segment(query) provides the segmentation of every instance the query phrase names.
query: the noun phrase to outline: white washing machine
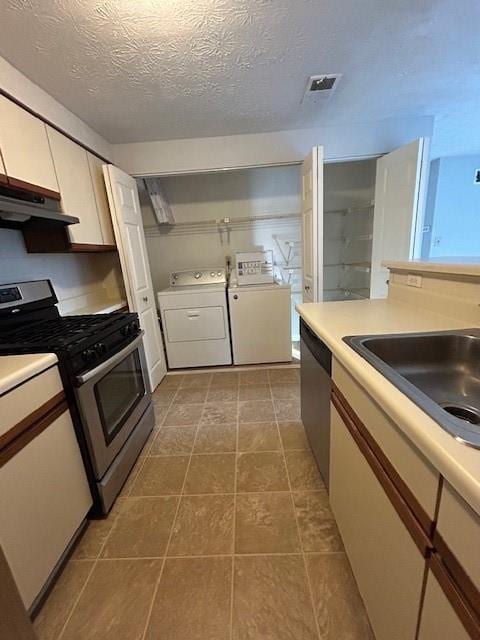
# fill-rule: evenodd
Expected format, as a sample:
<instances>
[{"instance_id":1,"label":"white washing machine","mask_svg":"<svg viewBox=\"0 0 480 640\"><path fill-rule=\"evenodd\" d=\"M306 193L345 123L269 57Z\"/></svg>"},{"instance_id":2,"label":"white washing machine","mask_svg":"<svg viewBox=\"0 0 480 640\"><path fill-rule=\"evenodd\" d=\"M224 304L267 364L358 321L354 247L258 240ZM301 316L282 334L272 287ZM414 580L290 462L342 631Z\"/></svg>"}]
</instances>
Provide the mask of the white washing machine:
<instances>
[{"instance_id":1,"label":"white washing machine","mask_svg":"<svg viewBox=\"0 0 480 640\"><path fill-rule=\"evenodd\" d=\"M176 272L171 274L170 287L157 293L158 304L160 311L169 369L232 364L226 288L226 273L224 268L210 269Z\"/></svg>"},{"instance_id":2,"label":"white washing machine","mask_svg":"<svg viewBox=\"0 0 480 640\"><path fill-rule=\"evenodd\" d=\"M230 278L228 294L234 365L284 362L292 360L291 315L291 288L289 284L285 284L277 281L267 284L238 285L236 277L234 270Z\"/></svg>"}]
</instances>

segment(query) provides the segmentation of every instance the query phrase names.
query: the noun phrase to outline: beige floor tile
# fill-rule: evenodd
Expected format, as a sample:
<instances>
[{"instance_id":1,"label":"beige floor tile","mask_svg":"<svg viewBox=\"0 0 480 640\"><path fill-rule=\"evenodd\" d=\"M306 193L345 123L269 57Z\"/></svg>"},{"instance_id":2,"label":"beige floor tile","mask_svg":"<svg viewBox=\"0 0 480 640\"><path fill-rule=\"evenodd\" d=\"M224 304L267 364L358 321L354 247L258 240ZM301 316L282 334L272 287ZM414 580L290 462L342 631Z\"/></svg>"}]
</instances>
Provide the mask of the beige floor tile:
<instances>
[{"instance_id":1,"label":"beige floor tile","mask_svg":"<svg viewBox=\"0 0 480 640\"><path fill-rule=\"evenodd\" d=\"M269 380L271 384L284 383L300 383L300 369L296 367L290 367L292 368L274 369L269 369Z\"/></svg>"},{"instance_id":2,"label":"beige floor tile","mask_svg":"<svg viewBox=\"0 0 480 640\"><path fill-rule=\"evenodd\" d=\"M338 529L329 505L328 496L326 490L318 491L293 493L296 512L303 548L305 552L336 552L343 551L343 546Z\"/></svg>"},{"instance_id":3,"label":"beige floor tile","mask_svg":"<svg viewBox=\"0 0 480 640\"><path fill-rule=\"evenodd\" d=\"M195 386L191 388L182 388L178 390L174 399L174 404L193 404L204 403L206 399L208 391L208 386L207 388L203 387L196 388Z\"/></svg>"},{"instance_id":4,"label":"beige floor tile","mask_svg":"<svg viewBox=\"0 0 480 640\"><path fill-rule=\"evenodd\" d=\"M269 382L267 369L255 369L257 370L243 371L239 372L239 381L240 385L259 384L268 384Z\"/></svg>"},{"instance_id":5,"label":"beige floor tile","mask_svg":"<svg viewBox=\"0 0 480 640\"><path fill-rule=\"evenodd\" d=\"M220 388L228 386L237 386L239 381L239 376L238 372L229 372L218 372L214 373L211 383L211 388Z\"/></svg>"},{"instance_id":6,"label":"beige floor tile","mask_svg":"<svg viewBox=\"0 0 480 640\"><path fill-rule=\"evenodd\" d=\"M233 640L318 640L302 556L235 556L233 627ZM338 635L336 640L346 640L347 636Z\"/></svg>"},{"instance_id":7,"label":"beige floor tile","mask_svg":"<svg viewBox=\"0 0 480 640\"><path fill-rule=\"evenodd\" d=\"M293 400L298 401L300 397L300 386L297 384L279 383L271 384L271 389L272 397L276 400Z\"/></svg>"},{"instance_id":8,"label":"beige floor tile","mask_svg":"<svg viewBox=\"0 0 480 640\"><path fill-rule=\"evenodd\" d=\"M209 387L213 376L211 373L200 373L198 374L188 374L184 375L181 385L181 388L202 387Z\"/></svg>"},{"instance_id":9,"label":"beige floor tile","mask_svg":"<svg viewBox=\"0 0 480 640\"><path fill-rule=\"evenodd\" d=\"M197 436L195 442L194 453L236 452L237 425L235 424L225 424L203 425L198 428Z\"/></svg>"},{"instance_id":10,"label":"beige floor tile","mask_svg":"<svg viewBox=\"0 0 480 640\"><path fill-rule=\"evenodd\" d=\"M231 570L232 566L231 557L221 557L219 558L177 558L167 559L162 575L145 640L229 640L230 623Z\"/></svg>"},{"instance_id":11,"label":"beige floor tile","mask_svg":"<svg viewBox=\"0 0 480 640\"><path fill-rule=\"evenodd\" d=\"M210 496L182 496L180 505L168 551L168 555L186 556L191 555L216 555L232 553L233 537L234 495Z\"/></svg>"},{"instance_id":12,"label":"beige floor tile","mask_svg":"<svg viewBox=\"0 0 480 640\"><path fill-rule=\"evenodd\" d=\"M239 430L238 443L239 451L249 452L258 451L271 451L280 449L280 441L276 422L256 422L252 423L245 423L239 424Z\"/></svg>"},{"instance_id":13,"label":"beige floor tile","mask_svg":"<svg viewBox=\"0 0 480 640\"><path fill-rule=\"evenodd\" d=\"M290 400L276 399L274 401L274 405L276 417L277 421L298 421L301 419L301 415L300 400Z\"/></svg>"},{"instance_id":14,"label":"beige floor tile","mask_svg":"<svg viewBox=\"0 0 480 640\"><path fill-rule=\"evenodd\" d=\"M133 486L135 480L145 460L145 454L142 453L137 459L129 475L126 480L125 484L123 486L119 496L122 497L128 496ZM158 433L158 431L155 432Z\"/></svg>"},{"instance_id":15,"label":"beige floor tile","mask_svg":"<svg viewBox=\"0 0 480 640\"><path fill-rule=\"evenodd\" d=\"M271 393L269 385L258 385L252 384L250 385L244 385L240 386L239 391L239 400L271 400Z\"/></svg>"},{"instance_id":16,"label":"beige floor tile","mask_svg":"<svg viewBox=\"0 0 480 640\"><path fill-rule=\"evenodd\" d=\"M169 409L169 405L161 404L154 402L153 404L154 408L155 420L155 426L160 428L166 415Z\"/></svg>"},{"instance_id":17,"label":"beige floor tile","mask_svg":"<svg viewBox=\"0 0 480 640\"><path fill-rule=\"evenodd\" d=\"M293 491L300 491L322 489L324 485L313 457L310 451L306 451L286 450L285 455L290 482Z\"/></svg>"},{"instance_id":18,"label":"beige floor tile","mask_svg":"<svg viewBox=\"0 0 480 640\"><path fill-rule=\"evenodd\" d=\"M238 402L207 402L204 407L201 419L201 424L222 424L236 422L238 414Z\"/></svg>"},{"instance_id":19,"label":"beige floor tile","mask_svg":"<svg viewBox=\"0 0 480 640\"><path fill-rule=\"evenodd\" d=\"M203 409L203 403L199 404L173 404L166 415L162 426L181 426L194 425L199 424Z\"/></svg>"},{"instance_id":20,"label":"beige floor tile","mask_svg":"<svg viewBox=\"0 0 480 640\"><path fill-rule=\"evenodd\" d=\"M283 456L282 452L257 452L253 453L239 453L237 463L237 492L243 492L272 491L286 491L289 489Z\"/></svg>"},{"instance_id":21,"label":"beige floor tile","mask_svg":"<svg viewBox=\"0 0 480 640\"><path fill-rule=\"evenodd\" d=\"M284 449L304 449L308 450L310 449L303 424L300 420L299 421L279 422L280 435Z\"/></svg>"},{"instance_id":22,"label":"beige floor tile","mask_svg":"<svg viewBox=\"0 0 480 640\"><path fill-rule=\"evenodd\" d=\"M220 493L232 493L234 489L235 471L235 454L230 454L197 455L192 456L185 484L184 493L189 494Z\"/></svg>"},{"instance_id":23,"label":"beige floor tile","mask_svg":"<svg viewBox=\"0 0 480 640\"><path fill-rule=\"evenodd\" d=\"M235 553L240 554L273 553L284 553L301 552L294 510L290 493L258 493L237 495L236 502L236 510Z\"/></svg>"},{"instance_id":24,"label":"beige floor tile","mask_svg":"<svg viewBox=\"0 0 480 640\"><path fill-rule=\"evenodd\" d=\"M181 384L183 380L184 376L181 374L167 374L163 379L160 384L155 391L159 389L168 388L178 388Z\"/></svg>"},{"instance_id":25,"label":"beige floor tile","mask_svg":"<svg viewBox=\"0 0 480 640\"><path fill-rule=\"evenodd\" d=\"M94 561L80 561L70 560L63 570L61 575L55 585L34 622L34 628L39 640L56 640L68 617L80 592L84 585L93 566Z\"/></svg>"},{"instance_id":26,"label":"beige floor tile","mask_svg":"<svg viewBox=\"0 0 480 640\"><path fill-rule=\"evenodd\" d=\"M177 508L179 497L146 497L134 498L126 498L102 553L102 557L113 558L160 557L164 555Z\"/></svg>"},{"instance_id":27,"label":"beige floor tile","mask_svg":"<svg viewBox=\"0 0 480 640\"><path fill-rule=\"evenodd\" d=\"M175 456L173 457L147 457L143 466L135 481L130 494L132 496L157 496L175 494L180 494L188 464L189 456Z\"/></svg>"},{"instance_id":28,"label":"beige floor tile","mask_svg":"<svg viewBox=\"0 0 480 640\"><path fill-rule=\"evenodd\" d=\"M212 382L212 387L208 391L207 402L236 402L238 399L238 385L233 385L222 387L214 387Z\"/></svg>"},{"instance_id":29,"label":"beige floor tile","mask_svg":"<svg viewBox=\"0 0 480 640\"><path fill-rule=\"evenodd\" d=\"M78 602L62 636L63 640L138 640L143 632L155 586L162 566L162 560L101 560L95 567Z\"/></svg>"},{"instance_id":30,"label":"beige floor tile","mask_svg":"<svg viewBox=\"0 0 480 640\"><path fill-rule=\"evenodd\" d=\"M337 640L342 637L351 640L373 640L366 613L345 554L316 554L306 556L307 566L311 584L317 619L322 640Z\"/></svg>"},{"instance_id":31,"label":"beige floor tile","mask_svg":"<svg viewBox=\"0 0 480 640\"><path fill-rule=\"evenodd\" d=\"M186 426L181 428L175 427L164 427L157 433L155 438L149 451L149 455L173 455L190 454L192 450L197 426Z\"/></svg>"},{"instance_id":32,"label":"beige floor tile","mask_svg":"<svg viewBox=\"0 0 480 640\"><path fill-rule=\"evenodd\" d=\"M275 421L275 415L272 400L247 400L239 402L239 422L243 423L254 422L260 422Z\"/></svg>"},{"instance_id":33,"label":"beige floor tile","mask_svg":"<svg viewBox=\"0 0 480 640\"><path fill-rule=\"evenodd\" d=\"M177 387L163 387L163 385L159 385L155 391L152 395L152 399L156 404L160 405L164 404L169 405L175 396L177 392Z\"/></svg>"},{"instance_id":34,"label":"beige floor tile","mask_svg":"<svg viewBox=\"0 0 480 640\"><path fill-rule=\"evenodd\" d=\"M99 555L106 540L114 524L115 517L107 517L109 518L90 521L88 527L82 536L72 555L73 559L83 560L88 559L96 559Z\"/></svg>"}]
</instances>

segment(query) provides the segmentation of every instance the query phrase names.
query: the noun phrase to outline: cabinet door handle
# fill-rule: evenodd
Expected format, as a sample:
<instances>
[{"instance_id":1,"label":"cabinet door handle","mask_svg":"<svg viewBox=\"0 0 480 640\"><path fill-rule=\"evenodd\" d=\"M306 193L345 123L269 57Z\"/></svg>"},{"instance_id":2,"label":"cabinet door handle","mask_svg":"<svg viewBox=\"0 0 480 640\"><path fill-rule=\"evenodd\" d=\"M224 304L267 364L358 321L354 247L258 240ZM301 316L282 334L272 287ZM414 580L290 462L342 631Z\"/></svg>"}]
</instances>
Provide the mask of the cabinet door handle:
<instances>
[{"instance_id":1,"label":"cabinet door handle","mask_svg":"<svg viewBox=\"0 0 480 640\"><path fill-rule=\"evenodd\" d=\"M142 299L145 303L148 302L148 296L144 296Z\"/></svg>"},{"instance_id":2,"label":"cabinet door handle","mask_svg":"<svg viewBox=\"0 0 480 640\"><path fill-rule=\"evenodd\" d=\"M236 295L233 296L234 300L238 300L238 295L234 294Z\"/></svg>"}]
</instances>

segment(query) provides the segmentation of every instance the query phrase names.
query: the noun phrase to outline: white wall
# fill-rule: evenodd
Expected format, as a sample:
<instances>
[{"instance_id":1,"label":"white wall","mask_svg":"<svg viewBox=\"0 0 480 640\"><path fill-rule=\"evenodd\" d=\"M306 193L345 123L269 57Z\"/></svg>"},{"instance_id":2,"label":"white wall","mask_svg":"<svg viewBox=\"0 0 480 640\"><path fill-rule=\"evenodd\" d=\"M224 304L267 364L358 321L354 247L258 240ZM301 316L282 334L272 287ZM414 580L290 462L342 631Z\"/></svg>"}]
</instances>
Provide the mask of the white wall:
<instances>
[{"instance_id":1,"label":"white wall","mask_svg":"<svg viewBox=\"0 0 480 640\"><path fill-rule=\"evenodd\" d=\"M423 252L425 257L433 258L450 257L469 257L480 256L480 184L474 184L475 171L480 170L480 153L476 155L445 157L434 160L431 164L429 185L427 197L425 224L431 225L432 230L424 239Z\"/></svg>"},{"instance_id":2,"label":"white wall","mask_svg":"<svg viewBox=\"0 0 480 640\"><path fill-rule=\"evenodd\" d=\"M120 269L117 255L112 253L88 254L27 254L25 249L21 232L17 230L0 229L0 283L6 283L42 279L51 279L58 298L65 310L80 308L85 304L85 297L102 294L101 298L119 299L122 295L123 284L120 275Z\"/></svg>"},{"instance_id":3,"label":"white wall","mask_svg":"<svg viewBox=\"0 0 480 640\"><path fill-rule=\"evenodd\" d=\"M75 138L107 159L112 160L112 149L109 143L80 119L6 61L4 58L0 57L0 87L8 93L40 115L52 122Z\"/></svg>"},{"instance_id":4,"label":"white wall","mask_svg":"<svg viewBox=\"0 0 480 640\"><path fill-rule=\"evenodd\" d=\"M342 126L244 135L149 142L113 145L114 160L117 165L132 175L156 175L169 173L208 170L226 167L230 168L291 162L301 162L313 145L324 145L326 159L358 157L383 154L422 136L431 136L433 129L433 117L418 117L387 120L357 124L346 123Z\"/></svg>"}]
</instances>

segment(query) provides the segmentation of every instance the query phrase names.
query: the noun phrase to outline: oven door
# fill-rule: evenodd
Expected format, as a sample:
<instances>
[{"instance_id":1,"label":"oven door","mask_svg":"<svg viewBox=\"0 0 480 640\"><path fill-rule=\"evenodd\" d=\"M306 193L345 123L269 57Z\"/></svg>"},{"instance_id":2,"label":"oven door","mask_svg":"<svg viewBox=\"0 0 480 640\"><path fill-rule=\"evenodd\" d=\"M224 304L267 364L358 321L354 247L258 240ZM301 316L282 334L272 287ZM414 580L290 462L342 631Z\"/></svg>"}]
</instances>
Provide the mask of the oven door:
<instances>
[{"instance_id":1,"label":"oven door","mask_svg":"<svg viewBox=\"0 0 480 640\"><path fill-rule=\"evenodd\" d=\"M97 480L101 479L116 456L136 426L148 405L151 397L147 375L146 362L142 340L143 332L119 352L95 368L77 377L75 394L90 452L92 462Z\"/></svg>"}]
</instances>

